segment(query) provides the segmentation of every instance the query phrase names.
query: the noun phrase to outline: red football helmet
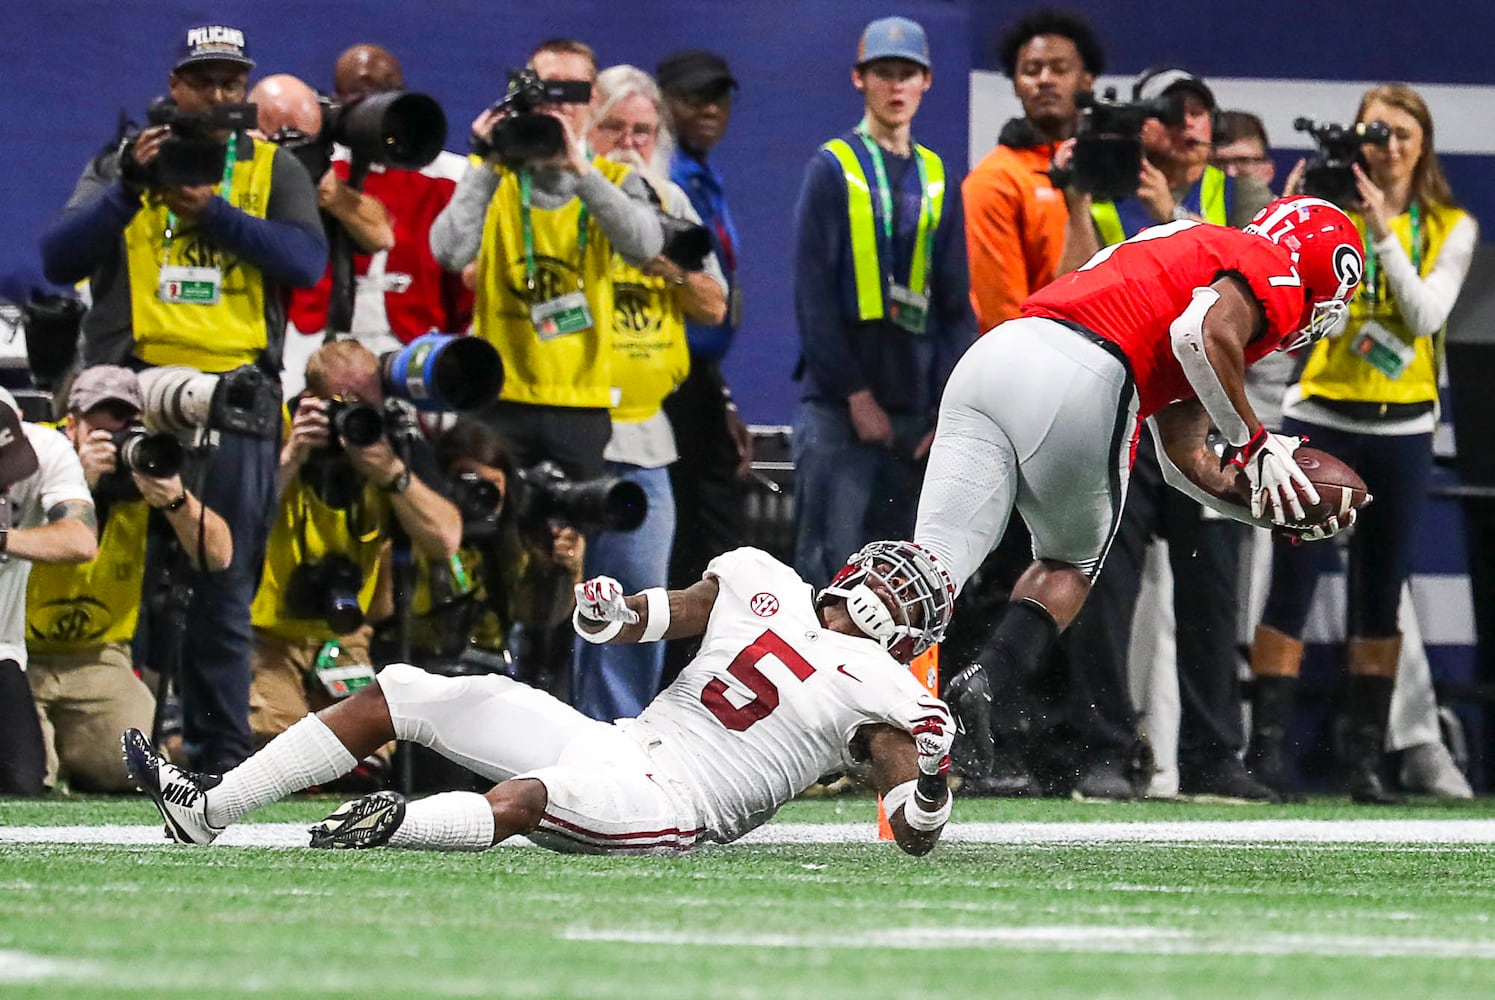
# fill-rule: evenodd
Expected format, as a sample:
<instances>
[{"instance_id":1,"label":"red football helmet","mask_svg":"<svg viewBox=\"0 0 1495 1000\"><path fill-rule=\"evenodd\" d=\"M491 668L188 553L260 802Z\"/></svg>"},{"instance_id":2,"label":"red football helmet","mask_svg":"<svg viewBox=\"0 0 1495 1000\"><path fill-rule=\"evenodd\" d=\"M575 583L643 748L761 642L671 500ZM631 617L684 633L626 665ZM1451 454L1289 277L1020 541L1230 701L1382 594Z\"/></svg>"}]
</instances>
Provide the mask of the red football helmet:
<instances>
[{"instance_id":1,"label":"red football helmet","mask_svg":"<svg viewBox=\"0 0 1495 1000\"><path fill-rule=\"evenodd\" d=\"M930 552L911 541L873 541L854 554L816 599L819 605L834 597L843 598L853 622L866 634L881 644L896 660L907 662L942 640L952 613L956 589L949 575Z\"/></svg>"},{"instance_id":2,"label":"red football helmet","mask_svg":"<svg viewBox=\"0 0 1495 1000\"><path fill-rule=\"evenodd\" d=\"M1268 239L1287 250L1295 264L1305 292L1305 316L1297 337L1281 346L1280 350L1291 351L1310 345L1338 328L1347 316L1347 304L1357 291L1364 271L1363 243L1356 226L1342 210L1325 200L1304 196L1292 196L1276 200L1260 211L1243 230Z\"/></svg>"}]
</instances>

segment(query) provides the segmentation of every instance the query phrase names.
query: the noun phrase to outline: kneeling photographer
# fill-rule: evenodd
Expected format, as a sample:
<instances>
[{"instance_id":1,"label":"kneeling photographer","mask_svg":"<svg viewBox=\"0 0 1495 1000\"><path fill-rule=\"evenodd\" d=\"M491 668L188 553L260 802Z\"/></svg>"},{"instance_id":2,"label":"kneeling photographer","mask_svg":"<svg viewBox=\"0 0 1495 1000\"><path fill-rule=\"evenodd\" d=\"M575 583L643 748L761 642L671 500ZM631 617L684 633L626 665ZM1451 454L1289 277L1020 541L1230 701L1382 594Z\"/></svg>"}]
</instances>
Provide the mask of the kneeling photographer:
<instances>
[{"instance_id":1,"label":"kneeling photographer","mask_svg":"<svg viewBox=\"0 0 1495 1000\"><path fill-rule=\"evenodd\" d=\"M313 354L306 369L307 392L294 401L294 415L281 456L278 499L261 584L253 605L254 673L250 723L257 743L263 743L306 714L351 693L373 678L367 625L379 577L398 534L406 535L415 555L431 560L447 560L457 553L462 529L459 509L430 485L441 481L430 450L413 428L413 418L404 403L387 403L378 358L355 340L326 343Z\"/></svg>"},{"instance_id":2,"label":"kneeling photographer","mask_svg":"<svg viewBox=\"0 0 1495 1000\"><path fill-rule=\"evenodd\" d=\"M553 40L538 47L525 70L512 73L507 98L481 114L473 124L474 145L485 159L468 167L450 201L431 227L431 250L443 267L456 272L477 261L474 333L498 349L508 372L499 400L482 413L482 419L512 442L521 467L553 459L572 477L591 480L604 471L603 451L611 435L612 373L615 295L610 270L614 254L637 266L659 254L665 238L646 185L627 167L589 156L584 142L596 101L592 88L598 71L590 48L573 40Z\"/></svg>"},{"instance_id":3,"label":"kneeling photographer","mask_svg":"<svg viewBox=\"0 0 1495 1000\"><path fill-rule=\"evenodd\" d=\"M60 285L89 279L92 305L83 321L83 361L132 367L179 366L233 377L242 406L260 418L238 426L207 428L213 447L206 460L202 499L227 521L235 541L233 565L221 574L194 573L182 679L185 745L192 769L220 774L249 755L248 705L251 639L249 616L274 503L274 480L279 448L279 386L287 288L314 285L326 266L328 251L311 178L289 153L249 135L255 114L244 101L252 62L243 30L223 25L203 25L182 34L169 77L169 100L154 117L165 120L108 148L86 167L65 209L42 237L45 274Z\"/></svg>"},{"instance_id":4,"label":"kneeling photographer","mask_svg":"<svg viewBox=\"0 0 1495 1000\"><path fill-rule=\"evenodd\" d=\"M93 496L99 524L98 556L87 564L36 564L27 584L26 639L30 656L28 675L47 736L48 786L64 778L74 791L123 792L132 787L117 748L117 734L127 727L151 732L155 699L133 671L131 646L142 607L148 534L169 532L196 569L221 573L232 561L233 545L226 522L184 487L179 474L185 454L174 436L148 433L140 423L146 401L136 374L120 366L100 365L82 370L71 383L62 431L74 445Z\"/></svg>"}]
</instances>

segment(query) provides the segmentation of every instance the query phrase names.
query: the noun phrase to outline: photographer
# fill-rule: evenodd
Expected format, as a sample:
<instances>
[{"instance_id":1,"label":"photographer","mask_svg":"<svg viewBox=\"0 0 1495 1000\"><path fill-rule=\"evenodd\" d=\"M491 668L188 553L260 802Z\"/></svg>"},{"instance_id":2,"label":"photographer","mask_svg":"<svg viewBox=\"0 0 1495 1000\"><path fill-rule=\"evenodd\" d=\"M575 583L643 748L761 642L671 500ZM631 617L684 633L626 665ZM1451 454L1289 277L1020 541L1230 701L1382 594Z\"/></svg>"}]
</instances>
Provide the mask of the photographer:
<instances>
[{"instance_id":1,"label":"photographer","mask_svg":"<svg viewBox=\"0 0 1495 1000\"><path fill-rule=\"evenodd\" d=\"M22 421L18 405L8 391L0 388L0 795L41 795L44 791L47 766L42 734L31 690L26 680L25 609L26 582L33 563L75 564L88 562L97 556L97 518L76 452L63 435L52 429Z\"/></svg>"},{"instance_id":2,"label":"photographer","mask_svg":"<svg viewBox=\"0 0 1495 1000\"><path fill-rule=\"evenodd\" d=\"M675 507L668 468L678 457L671 423L661 406L686 377L690 364L685 320L717 325L726 317L726 283L705 230L684 191L666 178L672 137L663 118L662 97L653 79L635 66L613 66L600 74L596 87L600 103L589 141L595 154L631 167L648 182L672 218L694 222L704 258L680 263L663 254L637 269L615 258L612 276L615 288L616 326L612 357L613 383L619 396L612 412L612 436L605 453L608 474L638 484L648 499L644 522L631 531L602 531L592 540L587 563L588 576L607 575L633 590L666 586L676 524ZM661 688L665 648L662 642L623 647L576 643L572 682L572 704L585 715L603 721L636 716Z\"/></svg>"},{"instance_id":3,"label":"photographer","mask_svg":"<svg viewBox=\"0 0 1495 1000\"><path fill-rule=\"evenodd\" d=\"M516 75L508 104L487 109L473 122L474 143L485 159L468 167L448 205L431 227L431 250L441 265L454 272L477 260L474 332L491 343L503 358L506 376L500 399L482 415L514 445L521 466L552 458L573 478L593 479L604 470L603 451L611 435L612 376L611 369L615 303L610 270L614 253L637 266L657 256L663 245L663 229L643 181L625 166L589 158L584 144L596 99L590 88L598 70L591 49L576 40L542 42L528 61L529 76ZM552 140L561 148L549 153Z\"/></svg>"},{"instance_id":4,"label":"photographer","mask_svg":"<svg viewBox=\"0 0 1495 1000\"><path fill-rule=\"evenodd\" d=\"M97 559L77 565L39 565L32 570L27 589L26 635L30 658L28 676L47 737L48 785L64 777L74 791L123 792L132 788L117 749L117 734L130 726L151 731L155 699L134 673L130 644L136 630L143 594L148 533L170 529L187 557L211 573L225 569L232 560L233 544L225 521L185 489L177 473L183 452L174 437L145 434L140 425L144 399L136 373L119 366L101 365L82 370L71 383L62 430L76 450L101 523Z\"/></svg>"},{"instance_id":5,"label":"photographer","mask_svg":"<svg viewBox=\"0 0 1495 1000\"><path fill-rule=\"evenodd\" d=\"M363 193L388 208L393 229L393 245L354 254L353 268L356 291L350 333L377 353L400 346L429 331L462 332L471 323L472 293L463 286L459 275L447 273L433 257L430 246L430 226L449 201L466 166L466 158L443 149L430 164L415 170L379 163L370 164L363 186ZM343 107L373 95L404 90L405 82L399 59L379 45L359 44L346 49L335 62L334 98ZM309 357L327 323L332 284L330 270L313 289L298 291L291 300L290 315L294 330L288 332L288 343L305 342L304 351ZM345 181L350 175L351 155L342 147L333 148L331 171Z\"/></svg>"},{"instance_id":6,"label":"photographer","mask_svg":"<svg viewBox=\"0 0 1495 1000\"><path fill-rule=\"evenodd\" d=\"M250 606L258 580L272 510L278 438L285 288L314 284L326 266L328 250L312 181L291 155L248 136L244 97L251 60L242 31L216 24L187 30L169 77L172 124L156 125L99 156L86 168L67 206L41 240L47 276L65 284L89 278L93 304L83 322L84 364L180 365L224 376L235 388L232 400L253 419L235 426L210 428L214 446L202 469L202 500L225 519L235 540L233 563L225 573L194 573L182 688L185 745L193 768L211 770L231 766L249 753ZM197 175L204 164L219 170L214 179Z\"/></svg>"},{"instance_id":7,"label":"photographer","mask_svg":"<svg viewBox=\"0 0 1495 1000\"><path fill-rule=\"evenodd\" d=\"M355 340L326 343L311 356L306 372L307 393L298 399L280 462L279 499L267 549L263 579L253 604L254 674L250 724L257 741L262 743L305 713L309 704L325 705L372 677L365 620L397 530L407 534L414 553L430 560L449 560L457 551L461 537L461 517L457 507L428 484L441 482L428 446L409 426L403 408L387 406L376 357Z\"/></svg>"},{"instance_id":8,"label":"photographer","mask_svg":"<svg viewBox=\"0 0 1495 1000\"><path fill-rule=\"evenodd\" d=\"M1479 236L1477 222L1456 204L1434 148L1434 124L1426 101L1406 85L1385 85L1364 92L1355 123L1384 122L1383 142L1361 144L1343 185L1355 187L1357 203L1348 206L1366 244L1363 288L1351 304L1346 329L1316 344L1284 399L1283 434L1304 436L1358 470L1376 501L1363 511L1349 544L1346 621L1348 678L1340 759L1345 789L1356 802L1386 804L1400 800L1382 772L1382 751L1402 644L1397 615L1432 469L1443 330L1467 275ZM1274 539L1270 592L1251 652L1255 688L1250 763L1259 778L1289 795L1295 791L1286 742L1295 706L1305 624L1322 563ZM1404 783L1415 790L1460 795L1468 791L1432 726L1425 727L1421 742L1405 741ZM1301 162L1288 182L1291 191L1305 172ZM1424 717L1431 718L1431 691L1424 694Z\"/></svg>"},{"instance_id":9,"label":"photographer","mask_svg":"<svg viewBox=\"0 0 1495 1000\"><path fill-rule=\"evenodd\" d=\"M286 74L275 74L260 80L249 93L249 101L257 107L258 134L253 137L279 144L281 137L303 138L320 136L323 128L323 113L317 93L300 78ZM360 251L367 253L389 250L394 244L395 236L387 210L380 201L347 185L330 166L316 179L319 208L347 231Z\"/></svg>"}]
</instances>

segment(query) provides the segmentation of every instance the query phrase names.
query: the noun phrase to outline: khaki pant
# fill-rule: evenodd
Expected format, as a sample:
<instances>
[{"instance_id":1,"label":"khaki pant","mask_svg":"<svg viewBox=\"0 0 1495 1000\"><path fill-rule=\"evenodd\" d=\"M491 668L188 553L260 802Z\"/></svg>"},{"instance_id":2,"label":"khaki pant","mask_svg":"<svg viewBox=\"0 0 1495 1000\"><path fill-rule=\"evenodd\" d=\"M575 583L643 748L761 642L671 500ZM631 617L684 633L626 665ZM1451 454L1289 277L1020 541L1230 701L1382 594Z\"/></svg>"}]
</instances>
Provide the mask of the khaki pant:
<instances>
[{"instance_id":1,"label":"khaki pant","mask_svg":"<svg viewBox=\"0 0 1495 1000\"><path fill-rule=\"evenodd\" d=\"M155 702L149 690L133 672L130 650L126 643L111 643L86 653L30 655L27 674L42 725L47 761L47 786L52 786L62 777L76 790L95 792L124 792L133 787L123 764L119 740L123 729L136 728L149 733L153 722Z\"/></svg>"},{"instance_id":2,"label":"khaki pant","mask_svg":"<svg viewBox=\"0 0 1495 1000\"><path fill-rule=\"evenodd\" d=\"M250 728L256 747L261 746L309 713L330 706L335 700L324 691L313 675L313 667L318 653L324 644L323 640L287 640L255 628L252 662L253 676L250 698ZM371 663L369 644L373 631L366 627L354 633L338 638L343 650L342 661L350 663Z\"/></svg>"}]
</instances>

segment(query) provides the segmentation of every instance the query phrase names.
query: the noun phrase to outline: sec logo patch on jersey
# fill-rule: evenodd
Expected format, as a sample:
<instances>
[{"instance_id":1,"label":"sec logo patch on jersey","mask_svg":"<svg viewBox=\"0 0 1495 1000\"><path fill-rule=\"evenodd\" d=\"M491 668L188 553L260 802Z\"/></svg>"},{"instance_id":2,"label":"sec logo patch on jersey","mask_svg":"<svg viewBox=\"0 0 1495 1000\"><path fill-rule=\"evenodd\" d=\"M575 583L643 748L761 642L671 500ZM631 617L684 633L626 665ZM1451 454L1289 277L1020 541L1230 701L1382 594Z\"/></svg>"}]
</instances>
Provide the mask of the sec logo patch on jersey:
<instances>
[{"instance_id":1,"label":"sec logo patch on jersey","mask_svg":"<svg viewBox=\"0 0 1495 1000\"><path fill-rule=\"evenodd\" d=\"M749 602L749 608L757 616L766 618L775 614L779 609L779 602L776 596L767 592L759 592L752 597Z\"/></svg>"}]
</instances>

